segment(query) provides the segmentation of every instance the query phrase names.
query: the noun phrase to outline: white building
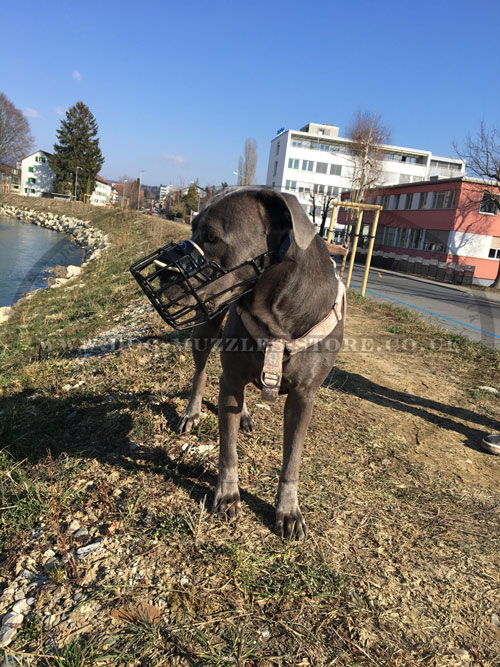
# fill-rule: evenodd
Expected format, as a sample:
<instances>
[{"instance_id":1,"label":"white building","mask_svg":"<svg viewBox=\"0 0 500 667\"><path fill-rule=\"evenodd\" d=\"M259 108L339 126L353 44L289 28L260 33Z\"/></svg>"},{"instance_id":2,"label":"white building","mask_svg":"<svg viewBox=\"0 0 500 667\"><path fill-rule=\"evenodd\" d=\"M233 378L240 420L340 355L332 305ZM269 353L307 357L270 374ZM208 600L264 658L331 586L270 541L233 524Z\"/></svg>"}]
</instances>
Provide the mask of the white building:
<instances>
[{"instance_id":1,"label":"white building","mask_svg":"<svg viewBox=\"0 0 500 667\"><path fill-rule=\"evenodd\" d=\"M311 216L312 210L311 193L328 195L340 199L341 192L352 190L353 158L350 148L351 139L339 137L339 127L328 124L309 123L300 130L282 130L271 142L266 184L282 191L287 191L296 195L307 213ZM383 144L383 173L381 185L403 184L436 178L451 178L465 175L465 163L457 158L436 156L430 151Z\"/></svg>"},{"instance_id":2,"label":"white building","mask_svg":"<svg viewBox=\"0 0 500 667\"><path fill-rule=\"evenodd\" d=\"M109 182L104 179L98 174L96 177L96 183L94 191L90 198L90 203L97 206L101 206L109 204L111 200L112 186Z\"/></svg>"},{"instance_id":3,"label":"white building","mask_svg":"<svg viewBox=\"0 0 500 667\"><path fill-rule=\"evenodd\" d=\"M39 150L34 153L24 158L21 162L21 194L29 196L40 196L44 193L52 193L55 175L48 163L48 159L51 155L43 150Z\"/></svg>"}]
</instances>

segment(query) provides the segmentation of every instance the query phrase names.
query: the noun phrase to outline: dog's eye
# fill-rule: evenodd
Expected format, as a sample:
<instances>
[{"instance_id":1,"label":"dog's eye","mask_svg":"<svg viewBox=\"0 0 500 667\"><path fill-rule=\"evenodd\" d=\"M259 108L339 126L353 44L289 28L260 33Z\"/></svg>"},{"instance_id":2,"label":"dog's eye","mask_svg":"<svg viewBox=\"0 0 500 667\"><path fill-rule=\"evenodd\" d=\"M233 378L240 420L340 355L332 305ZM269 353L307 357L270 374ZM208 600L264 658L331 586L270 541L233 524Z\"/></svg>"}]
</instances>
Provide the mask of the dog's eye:
<instances>
[{"instance_id":1,"label":"dog's eye","mask_svg":"<svg viewBox=\"0 0 500 667\"><path fill-rule=\"evenodd\" d=\"M208 232L207 237L208 242L210 243L214 243L218 240L216 236L212 232Z\"/></svg>"}]
</instances>

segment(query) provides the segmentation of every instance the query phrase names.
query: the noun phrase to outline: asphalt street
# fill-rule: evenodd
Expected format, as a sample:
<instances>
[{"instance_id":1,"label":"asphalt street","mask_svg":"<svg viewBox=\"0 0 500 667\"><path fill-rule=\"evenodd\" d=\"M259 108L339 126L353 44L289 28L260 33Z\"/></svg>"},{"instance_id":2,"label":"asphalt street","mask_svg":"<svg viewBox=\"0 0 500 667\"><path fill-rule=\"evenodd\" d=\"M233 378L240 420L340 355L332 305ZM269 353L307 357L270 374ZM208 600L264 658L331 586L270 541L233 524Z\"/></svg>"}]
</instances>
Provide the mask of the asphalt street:
<instances>
[{"instance_id":1,"label":"asphalt street","mask_svg":"<svg viewBox=\"0 0 500 667\"><path fill-rule=\"evenodd\" d=\"M500 294L490 295L486 291L473 288L448 285L373 268L370 271L365 297L381 302L392 303L412 310L434 325L473 340L495 348L500 349ZM360 289L365 266L355 265L350 287L354 289ZM348 273L346 268L344 279Z\"/></svg>"}]
</instances>

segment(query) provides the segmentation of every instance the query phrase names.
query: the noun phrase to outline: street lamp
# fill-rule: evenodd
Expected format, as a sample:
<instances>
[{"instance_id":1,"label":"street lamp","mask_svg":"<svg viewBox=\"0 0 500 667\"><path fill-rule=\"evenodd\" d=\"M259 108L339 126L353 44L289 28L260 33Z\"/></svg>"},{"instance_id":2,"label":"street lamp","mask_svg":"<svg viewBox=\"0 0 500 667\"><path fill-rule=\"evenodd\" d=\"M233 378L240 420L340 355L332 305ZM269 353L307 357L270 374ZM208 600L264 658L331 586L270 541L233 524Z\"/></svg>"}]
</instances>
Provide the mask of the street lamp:
<instances>
[{"instance_id":1,"label":"street lamp","mask_svg":"<svg viewBox=\"0 0 500 667\"><path fill-rule=\"evenodd\" d=\"M137 208L138 212L140 208L140 196L141 178L141 174L144 173L145 170L140 170L139 173L139 179L138 198Z\"/></svg>"},{"instance_id":2,"label":"street lamp","mask_svg":"<svg viewBox=\"0 0 500 667\"><path fill-rule=\"evenodd\" d=\"M122 209L125 205L126 201L126 184L128 181L128 179L124 179L123 184L123 192Z\"/></svg>"},{"instance_id":3,"label":"street lamp","mask_svg":"<svg viewBox=\"0 0 500 667\"><path fill-rule=\"evenodd\" d=\"M78 166L76 167L75 176L75 180L74 197L74 201L76 201L77 191L78 172L79 168L81 170L82 168Z\"/></svg>"}]
</instances>

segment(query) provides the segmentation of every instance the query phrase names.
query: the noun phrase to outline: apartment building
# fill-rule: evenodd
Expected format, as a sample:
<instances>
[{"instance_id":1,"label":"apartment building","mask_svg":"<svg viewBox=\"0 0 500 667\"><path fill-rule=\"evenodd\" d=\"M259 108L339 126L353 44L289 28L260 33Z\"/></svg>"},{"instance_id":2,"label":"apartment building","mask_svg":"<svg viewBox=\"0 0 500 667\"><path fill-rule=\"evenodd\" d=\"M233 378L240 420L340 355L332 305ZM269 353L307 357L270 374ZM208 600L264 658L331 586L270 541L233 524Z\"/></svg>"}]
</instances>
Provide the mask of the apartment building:
<instances>
[{"instance_id":1,"label":"apartment building","mask_svg":"<svg viewBox=\"0 0 500 667\"><path fill-rule=\"evenodd\" d=\"M29 196L41 196L46 193L52 193L55 174L48 162L50 154L43 150L39 150L24 158L21 162L21 194Z\"/></svg>"},{"instance_id":2,"label":"apartment building","mask_svg":"<svg viewBox=\"0 0 500 667\"><path fill-rule=\"evenodd\" d=\"M109 182L104 179L99 175L97 175L95 188L90 198L90 203L96 206L103 206L109 204L111 200L112 186Z\"/></svg>"},{"instance_id":3,"label":"apartment building","mask_svg":"<svg viewBox=\"0 0 500 667\"><path fill-rule=\"evenodd\" d=\"M500 188L494 183L466 177L449 179L428 180L417 183L381 187L368 192L368 202L382 205L375 243L375 250L386 252L445 263L474 266L474 284L490 285L497 275L500 258ZM346 221L346 214L341 210L337 222L340 229ZM369 223L372 218L372 212L366 212L362 221ZM368 223L363 230L364 235L368 233Z\"/></svg>"},{"instance_id":4,"label":"apartment building","mask_svg":"<svg viewBox=\"0 0 500 667\"><path fill-rule=\"evenodd\" d=\"M0 192L7 193L13 193L20 194L21 173L21 169L4 163L0 163Z\"/></svg>"},{"instance_id":5,"label":"apartment building","mask_svg":"<svg viewBox=\"0 0 500 667\"><path fill-rule=\"evenodd\" d=\"M353 156L351 150L351 139L339 137L339 127L328 124L309 123L300 130L281 130L271 143L266 181L267 185L296 195L307 213L311 216L313 206L311 194L326 195L340 198L341 194L352 189L353 165ZM429 151L390 145L382 145L383 185L405 184L430 179L457 177L465 174L465 164L461 159L438 156Z\"/></svg>"}]
</instances>

